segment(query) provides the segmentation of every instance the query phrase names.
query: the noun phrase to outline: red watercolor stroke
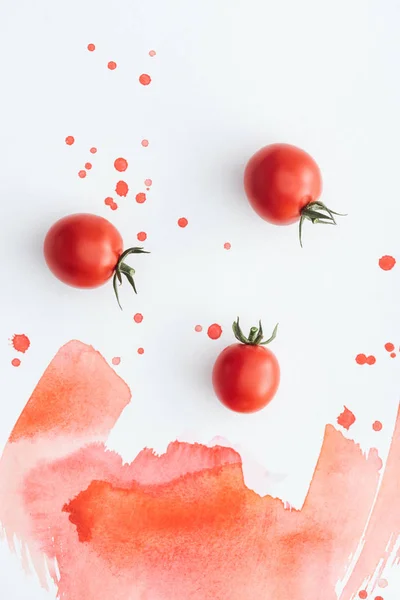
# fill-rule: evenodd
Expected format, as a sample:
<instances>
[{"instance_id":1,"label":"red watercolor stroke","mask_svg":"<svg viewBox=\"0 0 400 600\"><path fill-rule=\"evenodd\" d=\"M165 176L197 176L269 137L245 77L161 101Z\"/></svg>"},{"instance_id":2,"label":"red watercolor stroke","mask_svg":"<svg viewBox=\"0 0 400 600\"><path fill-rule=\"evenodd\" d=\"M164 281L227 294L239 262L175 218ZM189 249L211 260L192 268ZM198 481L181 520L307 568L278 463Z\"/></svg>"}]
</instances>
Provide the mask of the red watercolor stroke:
<instances>
[{"instance_id":1,"label":"red watercolor stroke","mask_svg":"<svg viewBox=\"0 0 400 600\"><path fill-rule=\"evenodd\" d=\"M367 581L379 564L382 571L400 531L398 492L400 485L400 416L382 480L382 464L375 449L366 454L331 425L326 427L322 449L302 510L288 509L281 500L256 494L244 484L241 457L234 449L173 442L161 457L144 448L131 464L124 464L119 455L106 449L105 440L131 396L126 384L94 349L74 340L60 350L45 372L11 434L0 463L0 519L12 548L15 535L22 543L24 557L27 551L44 587L48 571L58 587L58 597L73 600L251 600L273 598L277 600L337 600L336 584L342 582L341 600L350 600L360 591L376 585Z\"/></svg>"}]
</instances>

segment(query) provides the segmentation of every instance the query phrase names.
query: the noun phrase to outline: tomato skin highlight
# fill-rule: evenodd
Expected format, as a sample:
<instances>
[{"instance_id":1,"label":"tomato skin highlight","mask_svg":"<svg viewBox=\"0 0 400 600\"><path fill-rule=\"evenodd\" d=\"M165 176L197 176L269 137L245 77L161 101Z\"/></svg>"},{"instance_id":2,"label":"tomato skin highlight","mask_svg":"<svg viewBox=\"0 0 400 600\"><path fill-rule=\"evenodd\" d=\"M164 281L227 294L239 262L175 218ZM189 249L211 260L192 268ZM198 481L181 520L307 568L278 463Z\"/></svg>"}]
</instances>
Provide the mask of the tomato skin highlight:
<instances>
[{"instance_id":1,"label":"tomato skin highlight","mask_svg":"<svg viewBox=\"0 0 400 600\"><path fill-rule=\"evenodd\" d=\"M92 288L100 286L112 277L120 256L123 250L123 240L117 229L107 220L102 217L91 214L80 213L67 216L59 220L49 229L44 242L44 254L47 265L53 274L60 280L69 285L80 288Z\"/></svg>"},{"instance_id":2,"label":"tomato skin highlight","mask_svg":"<svg viewBox=\"0 0 400 600\"><path fill-rule=\"evenodd\" d=\"M280 380L280 371L279 364L274 354L267 348L257 345L237 343L231 345L224 349L218 357L213 368L212 381L215 392L222 404L234 411L242 413L251 413L262 409L272 400L278 388Z\"/></svg>"},{"instance_id":3,"label":"tomato skin highlight","mask_svg":"<svg viewBox=\"0 0 400 600\"><path fill-rule=\"evenodd\" d=\"M300 219L302 209L311 202L317 201L322 191L322 178L318 165L310 155L303 150L288 144L272 144L261 149L251 157L245 169L244 184L246 194L252 207L264 220L277 225L291 225Z\"/></svg>"}]
</instances>

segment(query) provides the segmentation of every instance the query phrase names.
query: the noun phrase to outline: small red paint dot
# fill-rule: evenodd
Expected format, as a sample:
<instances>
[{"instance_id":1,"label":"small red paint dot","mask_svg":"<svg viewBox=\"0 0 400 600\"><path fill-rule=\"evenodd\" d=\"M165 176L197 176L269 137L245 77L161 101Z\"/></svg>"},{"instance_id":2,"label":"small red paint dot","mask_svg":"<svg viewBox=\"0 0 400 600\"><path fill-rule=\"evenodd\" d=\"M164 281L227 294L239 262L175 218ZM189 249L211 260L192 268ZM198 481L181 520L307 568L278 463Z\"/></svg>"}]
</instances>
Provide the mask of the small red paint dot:
<instances>
[{"instance_id":1,"label":"small red paint dot","mask_svg":"<svg viewBox=\"0 0 400 600\"><path fill-rule=\"evenodd\" d=\"M375 421L372 426L373 430L377 432L381 431L383 427L382 423L379 421Z\"/></svg>"},{"instance_id":2,"label":"small red paint dot","mask_svg":"<svg viewBox=\"0 0 400 600\"><path fill-rule=\"evenodd\" d=\"M121 172L125 171L128 167L128 163L126 160L126 159L119 157L121 158L117 158L114 162L114 166L117 171Z\"/></svg>"},{"instance_id":3,"label":"small red paint dot","mask_svg":"<svg viewBox=\"0 0 400 600\"><path fill-rule=\"evenodd\" d=\"M116 185L115 192L120 196L126 197L128 193L129 189L129 188L126 182L122 181L119 181Z\"/></svg>"},{"instance_id":4,"label":"small red paint dot","mask_svg":"<svg viewBox=\"0 0 400 600\"><path fill-rule=\"evenodd\" d=\"M210 338L214 340L218 339L221 335L222 333L222 329L220 325L215 323L209 326L207 333Z\"/></svg>"},{"instance_id":5,"label":"small red paint dot","mask_svg":"<svg viewBox=\"0 0 400 600\"><path fill-rule=\"evenodd\" d=\"M145 86L149 85L151 82L151 77L147 74L142 74L141 76L140 74L139 81L140 83Z\"/></svg>"},{"instance_id":6,"label":"small red paint dot","mask_svg":"<svg viewBox=\"0 0 400 600\"><path fill-rule=\"evenodd\" d=\"M30 346L30 341L28 337L24 334L14 334L11 340L14 349L17 351L24 353L27 351Z\"/></svg>"},{"instance_id":7,"label":"small red paint dot","mask_svg":"<svg viewBox=\"0 0 400 600\"><path fill-rule=\"evenodd\" d=\"M121 361L121 358L119 357L113 357L112 360L112 364L115 365L119 365Z\"/></svg>"},{"instance_id":8,"label":"small red paint dot","mask_svg":"<svg viewBox=\"0 0 400 600\"><path fill-rule=\"evenodd\" d=\"M16 367L20 366L21 362L21 360L17 358L14 358L11 362L12 366Z\"/></svg>"},{"instance_id":9,"label":"small red paint dot","mask_svg":"<svg viewBox=\"0 0 400 600\"><path fill-rule=\"evenodd\" d=\"M78 176L81 178L85 178L87 174L85 170L81 170L78 172Z\"/></svg>"},{"instance_id":10,"label":"small red paint dot","mask_svg":"<svg viewBox=\"0 0 400 600\"><path fill-rule=\"evenodd\" d=\"M388 585L388 581L386 579L382 578L378 580L378 587L382 588L386 588Z\"/></svg>"},{"instance_id":11,"label":"small red paint dot","mask_svg":"<svg viewBox=\"0 0 400 600\"><path fill-rule=\"evenodd\" d=\"M107 205L111 206L114 202L112 197L107 197L106 199L105 197L104 203Z\"/></svg>"},{"instance_id":12,"label":"small red paint dot","mask_svg":"<svg viewBox=\"0 0 400 600\"><path fill-rule=\"evenodd\" d=\"M133 318L136 323L141 323L143 320L143 315L140 313L136 313Z\"/></svg>"},{"instance_id":13,"label":"small red paint dot","mask_svg":"<svg viewBox=\"0 0 400 600\"><path fill-rule=\"evenodd\" d=\"M366 591L365 590L361 590L363 591L360 591L358 595L359 595L359 598L364 600L367 599L368 595Z\"/></svg>"},{"instance_id":14,"label":"small red paint dot","mask_svg":"<svg viewBox=\"0 0 400 600\"><path fill-rule=\"evenodd\" d=\"M113 210L113 211L117 209L118 208L118 204L117 204L113 202L110 206L111 210Z\"/></svg>"},{"instance_id":15,"label":"small red paint dot","mask_svg":"<svg viewBox=\"0 0 400 600\"><path fill-rule=\"evenodd\" d=\"M141 346L140 349L139 347L137 351L140 355L144 354L144 350Z\"/></svg>"},{"instance_id":16,"label":"small red paint dot","mask_svg":"<svg viewBox=\"0 0 400 600\"><path fill-rule=\"evenodd\" d=\"M146 187L150 187L152 184L152 180L150 179L145 179L144 183Z\"/></svg>"},{"instance_id":17,"label":"small red paint dot","mask_svg":"<svg viewBox=\"0 0 400 600\"><path fill-rule=\"evenodd\" d=\"M147 239L147 235L146 232L140 232L137 234L137 238L138 240L143 242L144 241Z\"/></svg>"},{"instance_id":18,"label":"small red paint dot","mask_svg":"<svg viewBox=\"0 0 400 600\"><path fill-rule=\"evenodd\" d=\"M97 153L97 149L96 147L92 147L91 149L90 147L90 152L93 154Z\"/></svg>"},{"instance_id":19,"label":"small red paint dot","mask_svg":"<svg viewBox=\"0 0 400 600\"><path fill-rule=\"evenodd\" d=\"M85 164L85 168L88 170L92 169L92 164L88 162L86 163Z\"/></svg>"},{"instance_id":20,"label":"small red paint dot","mask_svg":"<svg viewBox=\"0 0 400 600\"><path fill-rule=\"evenodd\" d=\"M385 349L389 352L393 352L395 347L393 343L389 343L389 342L385 344Z\"/></svg>"},{"instance_id":21,"label":"small red paint dot","mask_svg":"<svg viewBox=\"0 0 400 600\"><path fill-rule=\"evenodd\" d=\"M376 358L372 355L371 355L366 358L366 363L369 365L374 365L376 362Z\"/></svg>"},{"instance_id":22,"label":"small red paint dot","mask_svg":"<svg viewBox=\"0 0 400 600\"><path fill-rule=\"evenodd\" d=\"M108 65L108 69L113 70L115 70L117 66L117 64L113 61L109 61L107 67Z\"/></svg>"},{"instance_id":23,"label":"small red paint dot","mask_svg":"<svg viewBox=\"0 0 400 600\"><path fill-rule=\"evenodd\" d=\"M89 43L87 47L87 49L91 52L93 52L95 49L95 45L93 43Z\"/></svg>"},{"instance_id":24,"label":"small red paint dot","mask_svg":"<svg viewBox=\"0 0 400 600\"><path fill-rule=\"evenodd\" d=\"M390 355L391 358L396 358L396 353L394 352L393 351Z\"/></svg>"},{"instance_id":25,"label":"small red paint dot","mask_svg":"<svg viewBox=\"0 0 400 600\"><path fill-rule=\"evenodd\" d=\"M358 354L355 359L356 361L359 365L363 365L366 364L367 358L365 354Z\"/></svg>"},{"instance_id":26,"label":"small red paint dot","mask_svg":"<svg viewBox=\"0 0 400 600\"><path fill-rule=\"evenodd\" d=\"M135 198L137 203L144 203L146 200L146 194L142 192L140 193L138 193Z\"/></svg>"},{"instance_id":27,"label":"small red paint dot","mask_svg":"<svg viewBox=\"0 0 400 600\"><path fill-rule=\"evenodd\" d=\"M67 136L65 139L65 143L68 145L72 145L75 141L75 138L72 136Z\"/></svg>"},{"instance_id":28,"label":"small red paint dot","mask_svg":"<svg viewBox=\"0 0 400 600\"><path fill-rule=\"evenodd\" d=\"M382 596L377 596L376 595L375 600L384 600Z\"/></svg>"},{"instance_id":29,"label":"small red paint dot","mask_svg":"<svg viewBox=\"0 0 400 600\"><path fill-rule=\"evenodd\" d=\"M149 56L152 57L156 56L156 51L154 50L150 50L149 52Z\"/></svg>"},{"instance_id":30,"label":"small red paint dot","mask_svg":"<svg viewBox=\"0 0 400 600\"><path fill-rule=\"evenodd\" d=\"M202 332L202 328L203 329L201 325L196 325L194 329L195 329L196 332Z\"/></svg>"},{"instance_id":31,"label":"small red paint dot","mask_svg":"<svg viewBox=\"0 0 400 600\"><path fill-rule=\"evenodd\" d=\"M231 244L228 242L227 241L224 245L224 249L229 250L231 249Z\"/></svg>"},{"instance_id":32,"label":"small red paint dot","mask_svg":"<svg viewBox=\"0 0 400 600\"><path fill-rule=\"evenodd\" d=\"M143 139L141 142L141 145L144 147L148 147L149 145L149 141L147 139Z\"/></svg>"},{"instance_id":33,"label":"small red paint dot","mask_svg":"<svg viewBox=\"0 0 400 600\"><path fill-rule=\"evenodd\" d=\"M184 228L188 225L188 220L186 218L182 217L183 218L179 218L177 224L178 222L179 227Z\"/></svg>"},{"instance_id":34,"label":"small red paint dot","mask_svg":"<svg viewBox=\"0 0 400 600\"><path fill-rule=\"evenodd\" d=\"M390 270L395 266L396 262L395 258L389 255L384 255L386 256L382 256L379 260L379 264L380 268L386 271Z\"/></svg>"}]
</instances>

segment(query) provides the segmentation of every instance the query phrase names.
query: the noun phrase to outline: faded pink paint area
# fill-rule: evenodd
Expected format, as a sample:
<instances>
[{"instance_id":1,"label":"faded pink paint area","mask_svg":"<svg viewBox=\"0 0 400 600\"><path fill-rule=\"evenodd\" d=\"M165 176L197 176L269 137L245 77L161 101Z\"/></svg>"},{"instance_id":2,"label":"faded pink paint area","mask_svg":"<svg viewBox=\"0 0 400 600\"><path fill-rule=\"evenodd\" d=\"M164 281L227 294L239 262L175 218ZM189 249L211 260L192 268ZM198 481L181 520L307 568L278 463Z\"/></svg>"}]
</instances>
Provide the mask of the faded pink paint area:
<instances>
[{"instance_id":1,"label":"faded pink paint area","mask_svg":"<svg viewBox=\"0 0 400 600\"><path fill-rule=\"evenodd\" d=\"M378 490L382 465L375 449L365 455L357 445L328 424L309 491L301 510L288 509L280 499L258 495L244 484L241 456L231 448L174 442L161 457L144 448L131 464L124 464L120 456L104 447L107 436L130 399L130 390L94 348L72 341L61 349L45 372L11 434L0 463L0 518L11 546L14 535L22 541L44 586L47 567L56 583L59 597L68 600L256 600L260 599L289 600L336 600L336 583L350 577L341 598L348 600L358 593L385 554L388 541L399 534L400 511L396 511L400 471L400 424L397 428L377 500L366 533L365 544L352 575L349 563L358 549ZM57 577L54 565L56 559L61 578Z\"/></svg>"}]
</instances>

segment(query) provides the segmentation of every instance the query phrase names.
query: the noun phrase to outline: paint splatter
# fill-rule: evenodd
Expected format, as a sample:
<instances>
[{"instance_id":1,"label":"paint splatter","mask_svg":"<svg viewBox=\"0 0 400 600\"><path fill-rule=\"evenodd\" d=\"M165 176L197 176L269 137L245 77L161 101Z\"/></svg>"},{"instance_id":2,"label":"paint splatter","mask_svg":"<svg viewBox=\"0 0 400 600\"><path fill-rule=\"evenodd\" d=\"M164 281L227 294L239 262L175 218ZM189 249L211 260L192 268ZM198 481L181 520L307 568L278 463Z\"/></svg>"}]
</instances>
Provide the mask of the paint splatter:
<instances>
[{"instance_id":1,"label":"paint splatter","mask_svg":"<svg viewBox=\"0 0 400 600\"><path fill-rule=\"evenodd\" d=\"M122 197L126 197L129 191L129 188L126 182L124 181L118 181L116 185L116 186L115 190L118 195Z\"/></svg>"},{"instance_id":2,"label":"paint splatter","mask_svg":"<svg viewBox=\"0 0 400 600\"><path fill-rule=\"evenodd\" d=\"M396 353L394 352L393 351L390 355L391 358L396 358Z\"/></svg>"},{"instance_id":3,"label":"paint splatter","mask_svg":"<svg viewBox=\"0 0 400 600\"><path fill-rule=\"evenodd\" d=\"M394 344L389 342L385 344L385 349L389 352L393 352L395 348Z\"/></svg>"},{"instance_id":4,"label":"paint splatter","mask_svg":"<svg viewBox=\"0 0 400 600\"><path fill-rule=\"evenodd\" d=\"M90 149L90 153L94 154L97 153L97 148L95 147L91 147Z\"/></svg>"},{"instance_id":5,"label":"paint splatter","mask_svg":"<svg viewBox=\"0 0 400 600\"><path fill-rule=\"evenodd\" d=\"M14 334L11 339L11 342L14 349L19 352L24 353L27 351L30 346L30 341L28 337L24 334Z\"/></svg>"},{"instance_id":6,"label":"paint splatter","mask_svg":"<svg viewBox=\"0 0 400 600\"><path fill-rule=\"evenodd\" d=\"M92 164L90 162L86 162L88 163L85 163L85 168L88 170L92 169Z\"/></svg>"},{"instance_id":7,"label":"paint splatter","mask_svg":"<svg viewBox=\"0 0 400 600\"><path fill-rule=\"evenodd\" d=\"M231 243L227 242L225 243L224 244L224 249L229 250L231 249Z\"/></svg>"},{"instance_id":8,"label":"paint splatter","mask_svg":"<svg viewBox=\"0 0 400 600\"><path fill-rule=\"evenodd\" d=\"M148 147L149 145L149 141L147 139L143 139L141 142L141 145L144 147Z\"/></svg>"},{"instance_id":9,"label":"paint splatter","mask_svg":"<svg viewBox=\"0 0 400 600\"><path fill-rule=\"evenodd\" d=\"M141 323L143 320L143 315L140 313L136 313L133 318L136 323Z\"/></svg>"},{"instance_id":10,"label":"paint splatter","mask_svg":"<svg viewBox=\"0 0 400 600\"><path fill-rule=\"evenodd\" d=\"M112 360L112 364L116 366L120 364L121 360L121 358L119 357L113 357Z\"/></svg>"},{"instance_id":11,"label":"paint splatter","mask_svg":"<svg viewBox=\"0 0 400 600\"><path fill-rule=\"evenodd\" d=\"M152 179L147 178L144 182L145 186L149 188L150 186L151 188L153 181L152 183Z\"/></svg>"},{"instance_id":12,"label":"paint splatter","mask_svg":"<svg viewBox=\"0 0 400 600\"><path fill-rule=\"evenodd\" d=\"M146 200L146 194L142 192L136 194L135 199L137 203L144 203Z\"/></svg>"},{"instance_id":13,"label":"paint splatter","mask_svg":"<svg viewBox=\"0 0 400 600\"><path fill-rule=\"evenodd\" d=\"M351 426L355 423L356 419L356 418L352 411L351 411L346 407L344 407L344 411L339 415L337 419L337 423L344 428L348 430L349 430Z\"/></svg>"},{"instance_id":14,"label":"paint splatter","mask_svg":"<svg viewBox=\"0 0 400 600\"><path fill-rule=\"evenodd\" d=\"M112 61L109 61L107 66L108 66L109 71L110 70L114 70L118 67L117 66L116 62Z\"/></svg>"},{"instance_id":15,"label":"paint splatter","mask_svg":"<svg viewBox=\"0 0 400 600\"><path fill-rule=\"evenodd\" d=\"M203 329L201 325L196 325L194 329L195 329L196 332L202 332L202 328Z\"/></svg>"},{"instance_id":16,"label":"paint splatter","mask_svg":"<svg viewBox=\"0 0 400 600\"><path fill-rule=\"evenodd\" d=\"M379 421L375 421L372 426L373 430L377 432L381 431L383 427L382 423Z\"/></svg>"},{"instance_id":17,"label":"paint splatter","mask_svg":"<svg viewBox=\"0 0 400 600\"><path fill-rule=\"evenodd\" d=\"M126 171L127 167L128 169L128 164L127 160L121 157L119 158L117 158L114 162L114 166L117 171L121 172Z\"/></svg>"},{"instance_id":18,"label":"paint splatter","mask_svg":"<svg viewBox=\"0 0 400 600\"><path fill-rule=\"evenodd\" d=\"M17 358L13 358L11 362L12 366L17 367L19 367L21 364L21 360Z\"/></svg>"},{"instance_id":19,"label":"paint splatter","mask_svg":"<svg viewBox=\"0 0 400 600\"><path fill-rule=\"evenodd\" d=\"M376 359L375 356L371 355L366 358L366 363L369 365L374 365L376 363Z\"/></svg>"},{"instance_id":20,"label":"paint splatter","mask_svg":"<svg viewBox=\"0 0 400 600\"><path fill-rule=\"evenodd\" d=\"M178 219L177 223L179 227L184 228L188 225L188 220L184 217L182 217Z\"/></svg>"},{"instance_id":21,"label":"paint splatter","mask_svg":"<svg viewBox=\"0 0 400 600\"><path fill-rule=\"evenodd\" d=\"M68 145L70 145L74 144L75 140L76 139L72 136L67 136L65 139L65 143Z\"/></svg>"},{"instance_id":22,"label":"paint splatter","mask_svg":"<svg viewBox=\"0 0 400 600\"><path fill-rule=\"evenodd\" d=\"M144 348L140 347L139 347L137 351L139 355L140 353L140 355L144 354Z\"/></svg>"},{"instance_id":23,"label":"paint splatter","mask_svg":"<svg viewBox=\"0 0 400 600\"><path fill-rule=\"evenodd\" d=\"M376 359L373 355L367 356L364 354L358 354L355 359L358 365L365 365L365 364L369 365L373 365L376 363Z\"/></svg>"},{"instance_id":24,"label":"paint splatter","mask_svg":"<svg viewBox=\"0 0 400 600\"><path fill-rule=\"evenodd\" d=\"M118 204L114 202L113 198L111 197L106 197L104 201L105 205L109 206L112 209L110 210L115 210L118 208Z\"/></svg>"},{"instance_id":25,"label":"paint splatter","mask_svg":"<svg viewBox=\"0 0 400 600\"><path fill-rule=\"evenodd\" d=\"M152 57L156 56L156 51L154 50L150 50L149 52L149 56Z\"/></svg>"},{"instance_id":26,"label":"paint splatter","mask_svg":"<svg viewBox=\"0 0 400 600\"><path fill-rule=\"evenodd\" d=\"M91 52L93 52L95 49L95 44L91 43L89 43L87 47L87 49Z\"/></svg>"},{"instance_id":27,"label":"paint splatter","mask_svg":"<svg viewBox=\"0 0 400 600\"><path fill-rule=\"evenodd\" d=\"M222 328L219 324L215 323L211 325L210 325L207 331L207 333L210 339L216 340L217 339L221 336L222 332Z\"/></svg>"},{"instance_id":28,"label":"paint splatter","mask_svg":"<svg viewBox=\"0 0 400 600\"><path fill-rule=\"evenodd\" d=\"M392 269L395 266L396 262L395 258L389 255L384 255L386 256L382 256L379 260L379 265L382 270L388 271Z\"/></svg>"},{"instance_id":29,"label":"paint splatter","mask_svg":"<svg viewBox=\"0 0 400 600\"><path fill-rule=\"evenodd\" d=\"M147 74L141 74L139 78L139 82L144 86L146 86L150 84L151 82L151 77Z\"/></svg>"},{"instance_id":30,"label":"paint splatter","mask_svg":"<svg viewBox=\"0 0 400 600\"><path fill-rule=\"evenodd\" d=\"M78 172L78 176L81 178L85 178L87 174L85 170L81 170Z\"/></svg>"},{"instance_id":31,"label":"paint splatter","mask_svg":"<svg viewBox=\"0 0 400 600\"><path fill-rule=\"evenodd\" d=\"M363 600L367 599L368 595L368 594L365 590L361 590L358 595L359 595L359 598Z\"/></svg>"},{"instance_id":32,"label":"paint splatter","mask_svg":"<svg viewBox=\"0 0 400 600\"><path fill-rule=\"evenodd\" d=\"M147 238L147 233L142 231L137 234L137 239L142 242L146 240Z\"/></svg>"}]
</instances>

